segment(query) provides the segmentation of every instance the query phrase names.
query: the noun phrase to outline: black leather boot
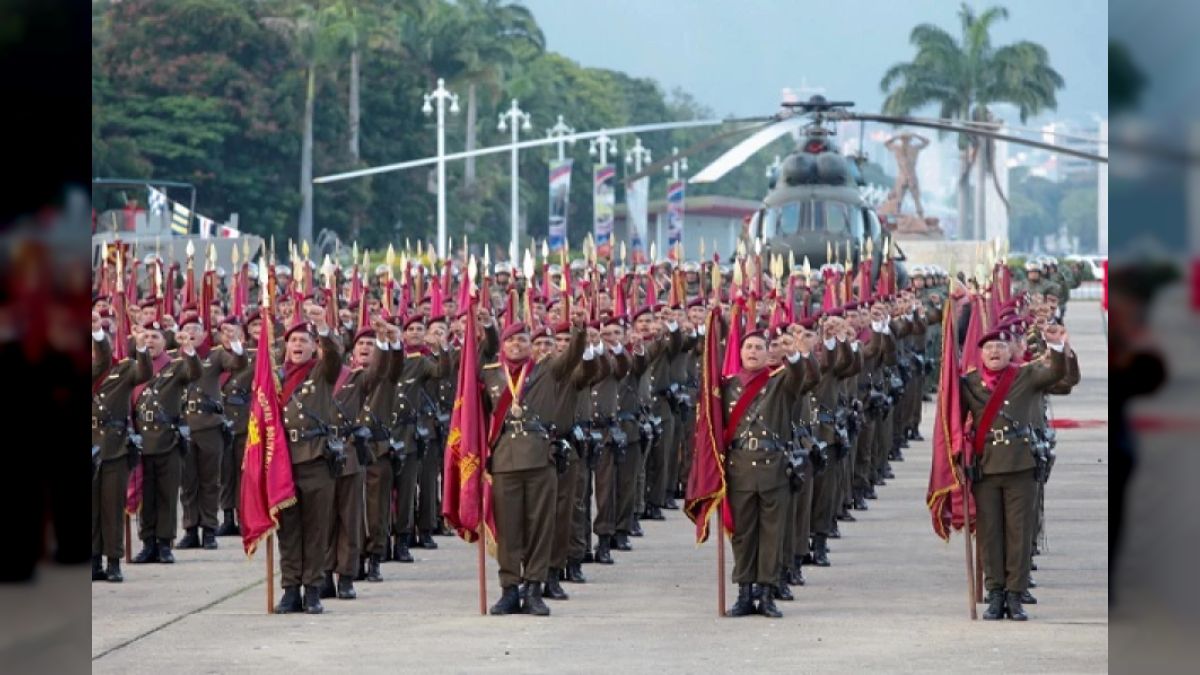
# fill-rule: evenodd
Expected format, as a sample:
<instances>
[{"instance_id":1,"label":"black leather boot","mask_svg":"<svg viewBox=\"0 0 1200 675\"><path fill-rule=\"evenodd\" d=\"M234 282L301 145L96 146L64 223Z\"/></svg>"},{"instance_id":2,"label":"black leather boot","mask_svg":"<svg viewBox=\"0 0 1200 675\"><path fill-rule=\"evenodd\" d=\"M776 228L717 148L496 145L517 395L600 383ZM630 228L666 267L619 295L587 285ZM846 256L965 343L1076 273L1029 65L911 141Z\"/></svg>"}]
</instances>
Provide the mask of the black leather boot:
<instances>
[{"instance_id":1,"label":"black leather boot","mask_svg":"<svg viewBox=\"0 0 1200 675\"><path fill-rule=\"evenodd\" d=\"M1032 595L1030 591L1026 590L1020 593L1020 599L1022 604L1037 604L1038 602L1035 596Z\"/></svg>"},{"instance_id":2,"label":"black leather boot","mask_svg":"<svg viewBox=\"0 0 1200 675\"><path fill-rule=\"evenodd\" d=\"M185 529L185 535L179 539L175 547L180 550L200 548L200 541L197 527L190 527Z\"/></svg>"},{"instance_id":3,"label":"black leather boot","mask_svg":"<svg viewBox=\"0 0 1200 675\"><path fill-rule=\"evenodd\" d=\"M828 557L827 540L826 535L818 534L814 536L812 556L813 564L820 567L829 567L831 564Z\"/></svg>"},{"instance_id":4,"label":"black leather boot","mask_svg":"<svg viewBox=\"0 0 1200 675\"><path fill-rule=\"evenodd\" d=\"M424 532L421 536L420 543L423 549L438 549L438 544L434 541L430 532Z\"/></svg>"},{"instance_id":5,"label":"black leather boot","mask_svg":"<svg viewBox=\"0 0 1200 675\"><path fill-rule=\"evenodd\" d=\"M355 581L362 581L366 580L367 574L367 557L360 557L358 568L354 578Z\"/></svg>"},{"instance_id":6,"label":"black leather boot","mask_svg":"<svg viewBox=\"0 0 1200 675\"><path fill-rule=\"evenodd\" d=\"M284 586L284 595L274 608L274 613L280 614L300 612L303 608L299 588L298 586Z\"/></svg>"},{"instance_id":7,"label":"black leather boot","mask_svg":"<svg viewBox=\"0 0 1200 675\"><path fill-rule=\"evenodd\" d=\"M791 585L800 586L807 585L802 573L802 567L798 561L792 571Z\"/></svg>"},{"instance_id":8,"label":"black leather boot","mask_svg":"<svg viewBox=\"0 0 1200 675\"><path fill-rule=\"evenodd\" d=\"M785 570L781 573L779 581L774 588L774 598L784 601L794 601L794 596L790 588L789 583L790 575L788 570Z\"/></svg>"},{"instance_id":9,"label":"black leather boot","mask_svg":"<svg viewBox=\"0 0 1200 675\"><path fill-rule=\"evenodd\" d=\"M770 584L759 584L759 601L757 609L758 613L769 618L781 618L782 614L775 604L773 590Z\"/></svg>"},{"instance_id":10,"label":"black leather boot","mask_svg":"<svg viewBox=\"0 0 1200 675\"><path fill-rule=\"evenodd\" d=\"M594 557L596 563L610 565L615 563L611 555L611 550L610 543L611 537L607 535L602 535L598 537L598 541Z\"/></svg>"},{"instance_id":11,"label":"black leather boot","mask_svg":"<svg viewBox=\"0 0 1200 675\"><path fill-rule=\"evenodd\" d=\"M566 570L566 580L572 583L586 583L586 578L582 572L581 561L569 561Z\"/></svg>"},{"instance_id":12,"label":"black leather boot","mask_svg":"<svg viewBox=\"0 0 1200 675\"><path fill-rule=\"evenodd\" d=\"M589 549L584 554L581 560L581 563L588 564L594 563L595 559L593 551Z\"/></svg>"},{"instance_id":13,"label":"black leather boot","mask_svg":"<svg viewBox=\"0 0 1200 675\"><path fill-rule=\"evenodd\" d=\"M558 568L549 568L545 587L544 591L546 599L557 600L567 600L569 597L561 586L559 579L559 572Z\"/></svg>"},{"instance_id":14,"label":"black leather boot","mask_svg":"<svg viewBox=\"0 0 1200 675\"><path fill-rule=\"evenodd\" d=\"M861 488L857 488L853 490L852 508L855 510L864 511L868 510L868 506L866 500L865 490Z\"/></svg>"},{"instance_id":15,"label":"black leather boot","mask_svg":"<svg viewBox=\"0 0 1200 675\"><path fill-rule=\"evenodd\" d=\"M168 564L173 564L175 561L172 551L171 539L160 538L158 541L158 562Z\"/></svg>"},{"instance_id":16,"label":"black leather boot","mask_svg":"<svg viewBox=\"0 0 1200 675\"><path fill-rule=\"evenodd\" d=\"M501 598L490 608L489 613L493 615L515 614L521 612L521 601L517 586L509 586L503 588Z\"/></svg>"},{"instance_id":17,"label":"black leather boot","mask_svg":"<svg viewBox=\"0 0 1200 675\"><path fill-rule=\"evenodd\" d=\"M105 571L105 577L108 582L118 583L123 582L123 575L120 566L120 559L115 557L109 557L107 567Z\"/></svg>"},{"instance_id":18,"label":"black leather boot","mask_svg":"<svg viewBox=\"0 0 1200 675\"><path fill-rule=\"evenodd\" d=\"M102 564L102 555L91 555L92 569L92 574L91 572L92 581L103 581L107 579Z\"/></svg>"},{"instance_id":19,"label":"black leather boot","mask_svg":"<svg viewBox=\"0 0 1200 675\"><path fill-rule=\"evenodd\" d=\"M369 582L381 582L382 578L380 569L381 557L379 554L371 554L369 558L366 576L366 580Z\"/></svg>"},{"instance_id":20,"label":"black leather boot","mask_svg":"<svg viewBox=\"0 0 1200 675\"><path fill-rule=\"evenodd\" d=\"M875 500L879 498L874 488L876 484L882 484L882 480L880 480L879 483L874 483L866 489L864 493L864 497L869 500Z\"/></svg>"},{"instance_id":21,"label":"black leather boot","mask_svg":"<svg viewBox=\"0 0 1200 675\"><path fill-rule=\"evenodd\" d=\"M402 534L397 537L394 555L394 559L399 562L406 563L413 563L414 559L409 549L409 544L410 534Z\"/></svg>"},{"instance_id":22,"label":"black leather boot","mask_svg":"<svg viewBox=\"0 0 1200 675\"><path fill-rule=\"evenodd\" d=\"M337 582L337 598L345 600L351 600L357 597L356 591L353 585L353 580L347 575L339 575Z\"/></svg>"},{"instance_id":23,"label":"black leather boot","mask_svg":"<svg viewBox=\"0 0 1200 675\"><path fill-rule=\"evenodd\" d=\"M550 616L550 608L543 602L542 593L542 583L534 581L529 583L524 606L524 613L531 614L537 616Z\"/></svg>"},{"instance_id":24,"label":"black leather boot","mask_svg":"<svg viewBox=\"0 0 1200 675\"><path fill-rule=\"evenodd\" d=\"M1007 604L1007 608L1006 613L1009 619L1016 621L1024 621L1028 620L1028 616L1022 606L1021 592L1006 592L1005 596L1005 600Z\"/></svg>"},{"instance_id":25,"label":"black leather boot","mask_svg":"<svg viewBox=\"0 0 1200 675\"><path fill-rule=\"evenodd\" d=\"M1030 576L1027 580L1027 584L1029 588L1034 588L1038 587L1038 585L1036 581Z\"/></svg>"},{"instance_id":26,"label":"black leather boot","mask_svg":"<svg viewBox=\"0 0 1200 675\"><path fill-rule=\"evenodd\" d=\"M670 510L679 510L679 505L674 501L676 500L668 498L663 505L662 508Z\"/></svg>"},{"instance_id":27,"label":"black leather boot","mask_svg":"<svg viewBox=\"0 0 1200 675\"><path fill-rule=\"evenodd\" d=\"M203 528L202 533L202 548L206 550L214 550L218 548L218 544L216 539L215 530L208 528Z\"/></svg>"},{"instance_id":28,"label":"black leather boot","mask_svg":"<svg viewBox=\"0 0 1200 675\"><path fill-rule=\"evenodd\" d=\"M226 509L223 513L224 517L222 522L216 532L216 536L236 536L240 535L240 529L236 522L233 509Z\"/></svg>"},{"instance_id":29,"label":"black leather boot","mask_svg":"<svg viewBox=\"0 0 1200 675\"><path fill-rule=\"evenodd\" d=\"M632 524L629 535L635 537L641 537L645 535L640 525L639 517L635 516L632 520Z\"/></svg>"},{"instance_id":30,"label":"black leather boot","mask_svg":"<svg viewBox=\"0 0 1200 675\"><path fill-rule=\"evenodd\" d=\"M842 505L841 511L836 515L836 520L844 522L856 522L857 520L855 516L850 512L852 504L847 503Z\"/></svg>"},{"instance_id":31,"label":"black leather boot","mask_svg":"<svg viewBox=\"0 0 1200 675\"><path fill-rule=\"evenodd\" d=\"M315 586L305 586L303 602L303 611L308 614L318 614L323 613L323 606L320 600L320 589Z\"/></svg>"},{"instance_id":32,"label":"black leather boot","mask_svg":"<svg viewBox=\"0 0 1200 675\"><path fill-rule=\"evenodd\" d=\"M895 475L893 470L889 465L885 465L882 472L882 477L887 480L895 479ZM901 459L897 461L902 461Z\"/></svg>"},{"instance_id":33,"label":"black leather boot","mask_svg":"<svg viewBox=\"0 0 1200 675\"><path fill-rule=\"evenodd\" d=\"M916 441L920 442L926 440L920 432L918 428L913 428L911 431L910 439Z\"/></svg>"},{"instance_id":34,"label":"black leather boot","mask_svg":"<svg viewBox=\"0 0 1200 675\"><path fill-rule=\"evenodd\" d=\"M631 551L632 547L629 541L629 536L627 533L619 532L614 536L614 542L612 547L619 551Z\"/></svg>"},{"instance_id":35,"label":"black leather boot","mask_svg":"<svg viewBox=\"0 0 1200 675\"><path fill-rule=\"evenodd\" d=\"M988 592L986 600L988 607L984 612L982 618L990 621L1003 619L1006 613L1005 604L1005 593L1001 590L993 590Z\"/></svg>"},{"instance_id":36,"label":"black leather boot","mask_svg":"<svg viewBox=\"0 0 1200 675\"><path fill-rule=\"evenodd\" d=\"M841 539L841 534L837 524L837 519L835 518L833 522L832 526L828 535L828 539Z\"/></svg>"},{"instance_id":37,"label":"black leather boot","mask_svg":"<svg viewBox=\"0 0 1200 675\"><path fill-rule=\"evenodd\" d=\"M337 594L333 574L332 572L326 572L323 581L319 587L319 596L321 599L334 598Z\"/></svg>"},{"instance_id":38,"label":"black leather boot","mask_svg":"<svg viewBox=\"0 0 1200 675\"><path fill-rule=\"evenodd\" d=\"M650 514L650 519L658 521L662 521L665 520L665 516L662 512L661 508L656 505L648 507Z\"/></svg>"},{"instance_id":39,"label":"black leather boot","mask_svg":"<svg viewBox=\"0 0 1200 675\"><path fill-rule=\"evenodd\" d=\"M727 613L728 616L733 617L747 616L755 612L754 599L755 591L752 584L739 584L739 590L737 599L734 604Z\"/></svg>"},{"instance_id":40,"label":"black leather boot","mask_svg":"<svg viewBox=\"0 0 1200 675\"><path fill-rule=\"evenodd\" d=\"M158 561L158 548L155 538L143 539L143 548L131 561L136 564L142 564L156 562Z\"/></svg>"}]
</instances>

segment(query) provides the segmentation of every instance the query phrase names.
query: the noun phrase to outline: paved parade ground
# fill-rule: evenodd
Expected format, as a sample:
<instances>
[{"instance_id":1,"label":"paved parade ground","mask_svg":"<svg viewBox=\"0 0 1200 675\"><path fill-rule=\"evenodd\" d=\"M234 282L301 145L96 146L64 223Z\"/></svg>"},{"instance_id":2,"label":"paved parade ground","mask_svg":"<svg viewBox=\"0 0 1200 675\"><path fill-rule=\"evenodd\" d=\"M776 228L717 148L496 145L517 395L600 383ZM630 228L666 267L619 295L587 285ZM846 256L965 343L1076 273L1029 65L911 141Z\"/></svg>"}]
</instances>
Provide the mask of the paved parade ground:
<instances>
[{"instance_id":1,"label":"paved parade ground","mask_svg":"<svg viewBox=\"0 0 1200 675\"><path fill-rule=\"evenodd\" d=\"M642 522L647 536L632 540L633 552L613 552L617 565L585 565L586 585L563 584L571 600L551 603L551 618L478 616L475 549L455 538L439 537L437 551L414 550L416 564L384 563L382 583L357 582L357 601L324 600L325 615L267 615L264 584L265 551L247 562L237 538L221 538L219 551L178 550L176 565L127 565L125 584L92 583L92 664L94 672L309 672L317 670L448 672L749 672L1106 672L1108 668L1107 566L1107 352L1098 302L1071 302L1066 322L1082 368L1082 382L1071 397L1051 399L1055 418L1105 422L1058 431L1058 461L1046 492L1047 548L1037 560L1038 604L1027 606L1030 622L968 620L962 540L957 535L946 545L935 536L924 501L930 466L930 441L914 442L868 512L854 512L859 522L841 524L843 539L830 541L832 568L805 567L807 586L794 588L796 602L779 602L784 619L716 617L714 544L694 547L692 527L681 511L667 511L666 522ZM489 604L499 596L494 560L488 559ZM933 405L926 403L922 433L931 440ZM726 556L726 580L732 568L732 550ZM728 584L728 603L736 597L736 587Z\"/></svg>"}]
</instances>

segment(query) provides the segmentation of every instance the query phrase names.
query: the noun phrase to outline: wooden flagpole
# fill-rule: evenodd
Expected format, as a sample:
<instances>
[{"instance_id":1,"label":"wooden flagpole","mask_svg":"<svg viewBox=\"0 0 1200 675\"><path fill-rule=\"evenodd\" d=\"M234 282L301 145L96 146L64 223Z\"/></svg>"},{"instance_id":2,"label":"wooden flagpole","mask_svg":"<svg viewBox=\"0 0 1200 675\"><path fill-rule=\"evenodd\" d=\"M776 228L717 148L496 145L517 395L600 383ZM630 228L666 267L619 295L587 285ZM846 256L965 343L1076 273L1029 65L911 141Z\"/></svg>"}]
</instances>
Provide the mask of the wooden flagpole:
<instances>
[{"instance_id":1,"label":"wooden flagpole","mask_svg":"<svg viewBox=\"0 0 1200 675\"><path fill-rule=\"evenodd\" d=\"M723 523L723 516L724 508L723 503L719 503L716 513L717 527L717 535L716 539L717 549L717 586L718 616L722 617L726 616L725 581L724 571L725 569L725 535Z\"/></svg>"},{"instance_id":2,"label":"wooden flagpole","mask_svg":"<svg viewBox=\"0 0 1200 675\"><path fill-rule=\"evenodd\" d=\"M485 546L486 528L481 522L479 530L479 536L477 542L477 559L479 591L479 608L481 616L486 616L487 612L487 592L486 575L485 552Z\"/></svg>"},{"instance_id":3,"label":"wooden flagpole","mask_svg":"<svg viewBox=\"0 0 1200 675\"><path fill-rule=\"evenodd\" d=\"M983 570L981 549L981 545L977 534L974 538L975 542L974 552L977 563L974 570L974 582L975 602L979 603L983 602Z\"/></svg>"},{"instance_id":4,"label":"wooden flagpole","mask_svg":"<svg viewBox=\"0 0 1200 675\"><path fill-rule=\"evenodd\" d=\"M979 587L980 583L977 577L977 569L972 549L972 535L970 525L970 503L971 491L970 484L966 478L967 471L963 470L961 476L965 479L960 481L963 492L964 523L963 527L965 559L967 579L969 614L971 620L977 620L977 604L979 600Z\"/></svg>"},{"instance_id":5,"label":"wooden flagpole","mask_svg":"<svg viewBox=\"0 0 1200 675\"><path fill-rule=\"evenodd\" d=\"M267 613L274 614L274 553L275 545L273 532L266 539L266 591Z\"/></svg>"}]
</instances>

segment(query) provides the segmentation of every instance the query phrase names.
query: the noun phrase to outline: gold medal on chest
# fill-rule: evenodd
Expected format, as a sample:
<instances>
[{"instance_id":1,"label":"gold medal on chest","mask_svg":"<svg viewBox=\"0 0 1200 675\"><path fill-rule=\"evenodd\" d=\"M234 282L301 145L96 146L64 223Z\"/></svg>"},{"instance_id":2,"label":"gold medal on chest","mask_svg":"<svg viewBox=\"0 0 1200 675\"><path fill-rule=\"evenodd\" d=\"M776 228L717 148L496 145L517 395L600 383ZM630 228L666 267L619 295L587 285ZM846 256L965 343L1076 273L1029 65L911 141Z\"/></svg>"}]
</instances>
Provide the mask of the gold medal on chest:
<instances>
[{"instance_id":1,"label":"gold medal on chest","mask_svg":"<svg viewBox=\"0 0 1200 675\"><path fill-rule=\"evenodd\" d=\"M513 403L510 409L511 416L516 419L520 419L523 418L524 411L522 407L518 404Z\"/></svg>"}]
</instances>

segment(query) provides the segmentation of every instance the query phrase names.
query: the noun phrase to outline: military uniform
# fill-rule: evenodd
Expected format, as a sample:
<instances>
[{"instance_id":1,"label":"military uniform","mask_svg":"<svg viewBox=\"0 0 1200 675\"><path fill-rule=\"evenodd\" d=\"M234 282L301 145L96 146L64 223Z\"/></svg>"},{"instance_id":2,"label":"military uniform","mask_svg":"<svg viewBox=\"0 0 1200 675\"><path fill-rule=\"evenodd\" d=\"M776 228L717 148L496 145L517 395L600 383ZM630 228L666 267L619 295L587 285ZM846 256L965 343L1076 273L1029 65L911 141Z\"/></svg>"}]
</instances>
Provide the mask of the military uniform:
<instances>
[{"instance_id":1,"label":"military uniform","mask_svg":"<svg viewBox=\"0 0 1200 675\"><path fill-rule=\"evenodd\" d=\"M839 384L840 380L850 376L854 362L848 342L831 338L814 349L820 370L820 378L815 388L809 392L812 415L811 421L814 437L828 445L830 455L825 469L814 477L811 518L812 546L811 556L814 564L828 567L826 541L834 526L834 516L840 504L838 497L839 471L837 411Z\"/></svg>"},{"instance_id":2,"label":"military uniform","mask_svg":"<svg viewBox=\"0 0 1200 675\"><path fill-rule=\"evenodd\" d=\"M227 444L232 445L232 434L225 428L224 407L221 401L220 377L224 374L246 369L248 362L244 349L239 343L235 349L228 350L221 346L211 348L201 360L201 377L189 384L184 402L187 422L191 432L191 446L184 458L182 470L181 500L183 511L183 526L187 534L180 543L179 548L194 548L201 544L196 531L198 527L203 528L203 548L217 548L215 534L220 498L221 461Z\"/></svg>"},{"instance_id":3,"label":"military uniform","mask_svg":"<svg viewBox=\"0 0 1200 675\"><path fill-rule=\"evenodd\" d=\"M676 429L675 419L668 398L671 381L670 370L671 362L682 348L682 336L677 328L647 347L647 365L641 384L640 392L643 404L655 415L661 419L662 434L648 450L645 466L645 509L642 516L646 518L662 519L661 508L665 503L669 478L667 458L668 448L675 449Z\"/></svg>"},{"instance_id":4,"label":"military uniform","mask_svg":"<svg viewBox=\"0 0 1200 675\"><path fill-rule=\"evenodd\" d=\"M1030 513L1036 506L1037 485L1033 477L1036 463L1027 440L1018 430L1039 420L1043 392L1067 375L1066 357L1061 350L1051 350L1049 359L1036 361L1020 366L1002 405L988 430L975 430L988 436L982 456L977 459L979 476L972 486L976 505L977 525L985 574L985 586L991 599L1001 592L1007 592L1010 605L1014 595L1027 591L1032 540L1029 531L1032 520ZM977 420L981 418L992 394L977 370L962 378L962 401L964 410Z\"/></svg>"},{"instance_id":5,"label":"military uniform","mask_svg":"<svg viewBox=\"0 0 1200 675\"><path fill-rule=\"evenodd\" d=\"M612 562L610 552L616 532L617 516L617 487L618 457L625 452L625 448L619 448L618 437L625 435L618 417L619 387L630 371L631 359L619 344L610 355L602 357L608 361L608 374L592 387L590 394L590 419L593 430L603 434L604 441L595 462L592 484L595 492L596 515L592 525L597 538L595 558L597 562L606 564ZM619 430L621 434L614 434L614 429Z\"/></svg>"},{"instance_id":6,"label":"military uniform","mask_svg":"<svg viewBox=\"0 0 1200 675\"><path fill-rule=\"evenodd\" d=\"M571 420L574 402L561 394L580 364L583 381L592 378L595 365L589 360L579 361L585 355L586 331L575 328L569 346L563 353L545 358L541 363L530 364L524 383L517 385L518 373L509 374L503 363L487 364L482 371L488 415L504 414L504 422L491 450L488 469L493 481L493 505L497 531L497 555L500 583L505 592L492 613L513 613L519 584L528 583L527 608L548 614L541 600L542 585L549 572L553 535L557 482L550 443L553 423ZM506 413L497 409L511 387L519 387Z\"/></svg>"},{"instance_id":7,"label":"military uniform","mask_svg":"<svg viewBox=\"0 0 1200 675\"><path fill-rule=\"evenodd\" d=\"M352 370L344 379L334 395L338 429L345 440L346 462L335 481L330 536L324 569L326 573L322 596L331 598L334 593L341 599L352 599L357 596L351 583L359 568L362 546L364 515L364 476L366 465L374 460L372 450L364 439L357 444L350 433L362 424L362 408L372 392L384 382L392 361L388 343L376 339L376 346L366 366ZM338 576L335 592L332 576L335 572Z\"/></svg>"},{"instance_id":8,"label":"military uniform","mask_svg":"<svg viewBox=\"0 0 1200 675\"><path fill-rule=\"evenodd\" d=\"M409 549L414 531L417 488L425 453L433 439L433 428L428 418L421 418L424 391L427 381L438 378L449 372L450 356L447 351L435 356L411 347L406 347L402 371L394 389L395 398L391 426L392 437L404 443L404 458L399 473L394 476L396 499L392 531L396 538L393 557L402 562L414 562Z\"/></svg>"},{"instance_id":9,"label":"military uniform","mask_svg":"<svg viewBox=\"0 0 1200 675\"><path fill-rule=\"evenodd\" d=\"M392 455L393 431L390 424L397 399L395 389L404 368L406 361L402 343L393 343L387 352L388 367L383 381L364 395L358 422L367 426L371 433L370 447L374 458L366 467L364 475L365 516L362 522L363 551L369 559L365 576L366 580L374 582L383 581L379 566L386 552L388 540L390 507L394 476L394 462L399 460Z\"/></svg>"},{"instance_id":10,"label":"military uniform","mask_svg":"<svg viewBox=\"0 0 1200 675\"><path fill-rule=\"evenodd\" d=\"M304 609L312 614L320 612L319 589L324 577L335 493L335 478L325 455L330 434L336 434L337 413L333 398L335 384L340 373L342 348L334 333L317 336L320 349L318 360L307 377L288 400L283 402L283 424L288 437L297 504L280 513L279 539L281 579L286 596L276 611L297 611L294 601L300 585L305 585Z\"/></svg>"},{"instance_id":11,"label":"military uniform","mask_svg":"<svg viewBox=\"0 0 1200 675\"><path fill-rule=\"evenodd\" d=\"M637 525L638 499L644 492L639 490L639 476L643 476L648 439L643 437L643 427L640 418L641 403L639 394L640 382L648 363L643 349L640 354L632 354L629 372L619 381L617 389L617 420L626 437L626 445L623 452L618 451L617 458L615 532L615 547L619 550L632 550L627 537L636 532L641 534Z\"/></svg>"},{"instance_id":12,"label":"military uniform","mask_svg":"<svg viewBox=\"0 0 1200 675\"><path fill-rule=\"evenodd\" d=\"M109 581L121 581L119 563L124 554L124 511L129 470L136 458L129 455L128 444L131 393L134 386L147 382L154 372L148 350L136 351L136 359L127 358L114 363L111 341L102 331L93 335L94 353L92 368L92 427L93 467L91 503L91 548L94 581L99 571ZM108 570L99 570L101 554L108 558Z\"/></svg>"},{"instance_id":13,"label":"military uniform","mask_svg":"<svg viewBox=\"0 0 1200 675\"><path fill-rule=\"evenodd\" d=\"M190 355L169 353L170 361L145 384L136 401L136 426L143 439L142 461L143 473L142 500L139 515L139 537L145 545L135 562L172 561L171 546L176 533L181 473L181 454L187 450L182 444L178 428L181 423L182 402L187 385L201 376L201 362L194 350Z\"/></svg>"},{"instance_id":14,"label":"military uniform","mask_svg":"<svg viewBox=\"0 0 1200 675\"><path fill-rule=\"evenodd\" d=\"M247 348L245 366L227 375L222 386L225 416L229 423L234 442L227 444L221 461L220 506L224 513L224 519L217 536L240 534L234 514L239 505L241 468L245 449L249 419L249 406L257 349Z\"/></svg>"},{"instance_id":15,"label":"military uniform","mask_svg":"<svg viewBox=\"0 0 1200 675\"><path fill-rule=\"evenodd\" d=\"M732 446L726 449L725 467L729 504L733 520L734 582L739 584L739 598L730 614L749 613L747 606L756 596L755 583L762 589L763 613L778 615L777 610L770 613L766 606L773 608L772 590L779 577L779 568L789 506L788 450L792 432L792 416L796 400L811 383L810 371L800 356L793 360L789 358L782 367L767 375L768 381L744 409L744 414L737 420L730 419L743 394L746 385L736 375L722 381L722 398L728 423L737 425L732 434Z\"/></svg>"}]
</instances>

